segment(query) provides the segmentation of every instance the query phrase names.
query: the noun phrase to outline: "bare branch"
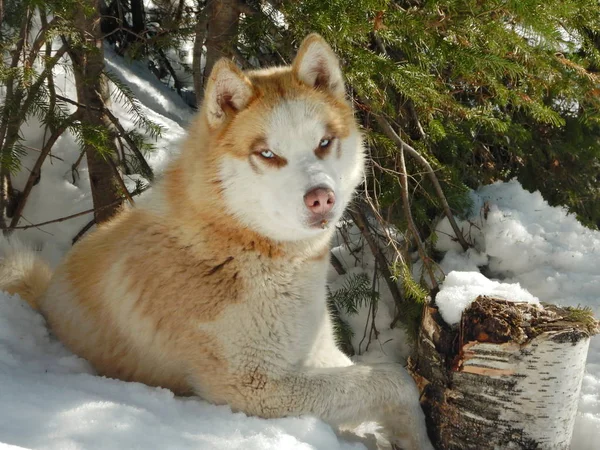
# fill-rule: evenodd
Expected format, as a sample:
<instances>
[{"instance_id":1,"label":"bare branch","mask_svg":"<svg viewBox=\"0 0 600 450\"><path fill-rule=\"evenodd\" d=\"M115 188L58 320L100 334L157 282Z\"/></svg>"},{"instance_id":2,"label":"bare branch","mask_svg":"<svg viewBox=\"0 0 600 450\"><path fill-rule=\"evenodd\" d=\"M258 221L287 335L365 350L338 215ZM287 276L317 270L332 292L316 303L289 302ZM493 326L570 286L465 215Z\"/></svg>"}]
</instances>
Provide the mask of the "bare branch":
<instances>
[{"instance_id":1,"label":"bare branch","mask_svg":"<svg viewBox=\"0 0 600 450\"><path fill-rule=\"evenodd\" d=\"M406 301L403 297L398 286L394 280L390 271L387 259L381 250L376 240L373 236L368 226L368 219L360 206L354 211L350 210L349 213L355 223L361 232L377 262L379 269L382 273L382 274L398 308L402 307Z\"/></svg>"},{"instance_id":2,"label":"bare branch","mask_svg":"<svg viewBox=\"0 0 600 450\"><path fill-rule=\"evenodd\" d=\"M121 188L126 199L127 199L131 206L135 206L135 203L127 188L119 171L118 168L114 162L110 157L106 157L107 161L111 167L115 175L117 182Z\"/></svg>"},{"instance_id":3,"label":"bare branch","mask_svg":"<svg viewBox=\"0 0 600 450\"><path fill-rule=\"evenodd\" d=\"M402 200L405 217L407 221L408 227L412 234L416 242L419 255L428 274L432 285L432 289L436 292L440 289L430 264L428 255L426 254L423 243L413 219L410 207L410 202L408 194L408 182L406 172L406 166L404 156L404 149L401 147L399 156L400 164L400 181L402 189Z\"/></svg>"},{"instance_id":4,"label":"bare branch","mask_svg":"<svg viewBox=\"0 0 600 450\"><path fill-rule=\"evenodd\" d=\"M122 198L103 206L82 211L78 213L55 219L39 223L22 226L17 226L9 228L5 227L0 227L0 229L6 230L23 229L38 228L45 225L62 222L68 220L101 210L113 207L122 203L123 199ZM130 195L135 196L140 194L146 190L146 188L138 190Z\"/></svg>"},{"instance_id":5,"label":"bare branch","mask_svg":"<svg viewBox=\"0 0 600 450\"><path fill-rule=\"evenodd\" d=\"M88 231L92 228L92 226L96 224L96 222L95 218L92 218L74 237L72 240L72 245L73 245Z\"/></svg>"},{"instance_id":6,"label":"bare branch","mask_svg":"<svg viewBox=\"0 0 600 450\"><path fill-rule=\"evenodd\" d=\"M406 151L420 163L425 168L428 175L442 204L445 214L449 221L458 241L465 252L470 246L466 241L462 233L455 220L445 196L433 169L427 160L416 150L402 139L395 131L387 120L378 114L374 114L375 118L385 134L401 148Z\"/></svg>"}]
</instances>

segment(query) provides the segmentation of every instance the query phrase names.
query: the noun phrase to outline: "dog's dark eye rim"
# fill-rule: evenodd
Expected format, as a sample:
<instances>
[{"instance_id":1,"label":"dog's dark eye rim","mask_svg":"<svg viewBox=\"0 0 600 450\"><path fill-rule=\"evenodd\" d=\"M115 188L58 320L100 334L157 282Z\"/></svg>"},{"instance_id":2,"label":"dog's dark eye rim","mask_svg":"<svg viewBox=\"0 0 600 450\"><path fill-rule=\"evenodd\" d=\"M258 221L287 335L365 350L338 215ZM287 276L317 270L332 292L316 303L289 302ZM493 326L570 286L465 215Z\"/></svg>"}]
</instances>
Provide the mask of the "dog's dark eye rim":
<instances>
[{"instance_id":1,"label":"dog's dark eye rim","mask_svg":"<svg viewBox=\"0 0 600 450\"><path fill-rule=\"evenodd\" d=\"M264 150L255 153L266 159L271 159L276 157L275 153L268 149L264 149Z\"/></svg>"},{"instance_id":2,"label":"dog's dark eye rim","mask_svg":"<svg viewBox=\"0 0 600 450\"><path fill-rule=\"evenodd\" d=\"M326 137L322 138L319 144L319 147L323 149L324 149L330 146L335 137Z\"/></svg>"}]
</instances>

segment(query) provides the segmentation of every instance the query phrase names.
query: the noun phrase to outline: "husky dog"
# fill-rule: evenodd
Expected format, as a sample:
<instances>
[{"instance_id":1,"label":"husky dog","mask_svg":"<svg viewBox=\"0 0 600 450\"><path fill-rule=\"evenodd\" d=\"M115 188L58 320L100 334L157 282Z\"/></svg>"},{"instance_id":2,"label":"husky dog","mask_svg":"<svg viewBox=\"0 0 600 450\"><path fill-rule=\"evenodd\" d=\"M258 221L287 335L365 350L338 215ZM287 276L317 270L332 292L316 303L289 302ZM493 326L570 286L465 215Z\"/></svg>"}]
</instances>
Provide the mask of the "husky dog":
<instances>
[{"instance_id":1,"label":"husky dog","mask_svg":"<svg viewBox=\"0 0 600 450\"><path fill-rule=\"evenodd\" d=\"M378 421L392 443L407 449L431 449L416 386L404 368L396 364L356 365L337 347L326 303L326 276L330 243L335 227L362 177L364 160L363 142L347 98L338 58L318 34L306 37L292 66L242 72L226 58L217 62L208 80L201 110L192 122L180 155L174 160L147 202L123 211L74 246L54 274L30 253L16 247L5 256L0 276L0 287L19 294L43 314L54 333L69 349L89 361L101 375L168 388L179 395L194 394L214 404L226 404L236 411L267 418L313 414L334 426L355 425L365 421Z\"/></svg>"}]
</instances>

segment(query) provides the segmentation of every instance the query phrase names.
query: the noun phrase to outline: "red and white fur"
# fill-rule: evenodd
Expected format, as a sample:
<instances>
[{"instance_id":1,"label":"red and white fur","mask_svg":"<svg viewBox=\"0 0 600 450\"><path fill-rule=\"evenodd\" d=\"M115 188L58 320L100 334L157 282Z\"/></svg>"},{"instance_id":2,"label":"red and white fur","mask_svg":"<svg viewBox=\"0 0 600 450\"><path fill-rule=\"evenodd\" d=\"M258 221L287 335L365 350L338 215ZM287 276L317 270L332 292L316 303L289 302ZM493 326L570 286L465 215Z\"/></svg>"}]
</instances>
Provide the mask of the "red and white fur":
<instances>
[{"instance_id":1,"label":"red and white fur","mask_svg":"<svg viewBox=\"0 0 600 450\"><path fill-rule=\"evenodd\" d=\"M345 92L339 61L325 41L315 34L305 39L292 66L243 72L227 59L217 62L208 81L201 111L191 124L181 152L148 198L101 226L75 246L53 274L21 247L6 253L0 272L0 288L19 293L44 315L53 331L71 350L90 361L99 374L168 388L179 394L194 394L216 404L228 404L235 410L267 418L312 414L335 426L354 425L366 421L379 421L391 441L407 449L431 449L415 384L404 368L397 364L356 365L337 348L326 302L326 277L329 245L335 226L363 175L363 143Z\"/></svg>"}]
</instances>

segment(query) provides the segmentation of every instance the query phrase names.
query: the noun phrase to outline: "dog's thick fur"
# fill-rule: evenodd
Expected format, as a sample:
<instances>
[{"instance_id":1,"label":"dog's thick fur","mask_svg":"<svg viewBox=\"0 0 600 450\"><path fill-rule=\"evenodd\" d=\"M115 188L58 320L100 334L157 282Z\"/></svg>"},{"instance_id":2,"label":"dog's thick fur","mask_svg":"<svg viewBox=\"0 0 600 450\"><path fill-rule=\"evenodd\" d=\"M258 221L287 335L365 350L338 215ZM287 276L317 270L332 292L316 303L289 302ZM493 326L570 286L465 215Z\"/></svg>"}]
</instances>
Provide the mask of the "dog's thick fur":
<instances>
[{"instance_id":1,"label":"dog's thick fur","mask_svg":"<svg viewBox=\"0 0 600 450\"><path fill-rule=\"evenodd\" d=\"M334 228L362 175L364 157L361 137L346 98L339 62L329 46L316 34L305 39L292 66L243 73L227 60L218 61L208 82L202 109L191 125L181 152L144 204L125 210L75 245L52 276L44 264L19 247L6 254L0 272L0 287L20 294L44 315L54 333L74 352L90 361L99 374L168 388L179 394L195 394L215 404L228 404L235 410L267 418L306 414L314 415L336 426L377 420L395 442L408 449L430 449L416 387L405 370L398 364L356 365L337 348L326 304L325 281L329 258L328 247ZM310 212L304 197L313 188L327 189L336 196L332 211L320 214Z\"/></svg>"}]
</instances>

